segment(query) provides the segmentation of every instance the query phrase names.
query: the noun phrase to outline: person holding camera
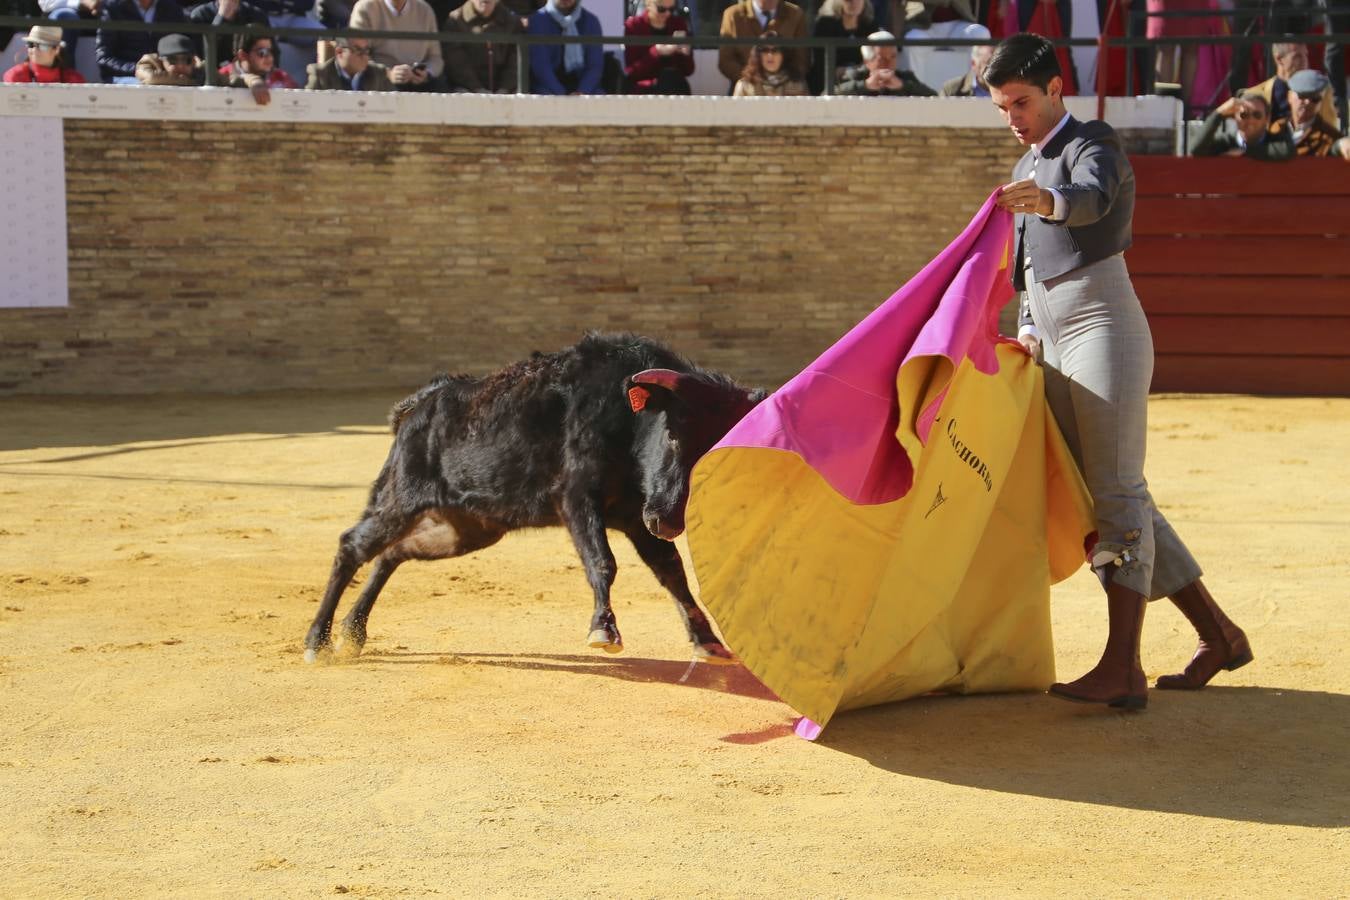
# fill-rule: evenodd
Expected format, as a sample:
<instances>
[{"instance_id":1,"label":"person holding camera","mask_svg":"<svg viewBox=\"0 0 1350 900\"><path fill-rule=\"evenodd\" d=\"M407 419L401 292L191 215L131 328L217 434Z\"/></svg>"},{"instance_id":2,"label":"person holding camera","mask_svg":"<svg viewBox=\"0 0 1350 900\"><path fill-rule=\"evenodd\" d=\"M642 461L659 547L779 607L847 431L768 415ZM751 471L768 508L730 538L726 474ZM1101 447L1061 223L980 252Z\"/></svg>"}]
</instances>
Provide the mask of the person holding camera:
<instances>
[{"instance_id":1,"label":"person holding camera","mask_svg":"<svg viewBox=\"0 0 1350 900\"><path fill-rule=\"evenodd\" d=\"M350 28L381 31L426 32L427 39L372 39L370 43L373 61L385 66L396 91L445 91L446 85L441 44L437 38L439 30L435 12L425 0L359 0L352 9Z\"/></svg>"},{"instance_id":2,"label":"person holding camera","mask_svg":"<svg viewBox=\"0 0 1350 900\"><path fill-rule=\"evenodd\" d=\"M625 46L625 60L624 69L631 93L666 95L689 95L691 90L689 79L695 68L690 46L686 44L660 44L644 46L630 44ZM624 35L648 35L683 37L688 34L689 24L675 0L646 0L643 12L628 18L624 26Z\"/></svg>"}]
</instances>

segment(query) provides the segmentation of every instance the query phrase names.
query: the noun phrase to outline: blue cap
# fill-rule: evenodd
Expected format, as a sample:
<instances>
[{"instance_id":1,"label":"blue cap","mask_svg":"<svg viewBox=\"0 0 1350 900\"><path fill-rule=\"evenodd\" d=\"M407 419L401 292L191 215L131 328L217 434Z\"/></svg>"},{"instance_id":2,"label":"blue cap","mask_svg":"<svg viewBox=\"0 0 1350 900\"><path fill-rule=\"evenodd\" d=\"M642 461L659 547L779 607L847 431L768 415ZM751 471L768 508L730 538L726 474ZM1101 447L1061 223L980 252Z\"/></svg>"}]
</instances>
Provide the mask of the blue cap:
<instances>
[{"instance_id":1,"label":"blue cap","mask_svg":"<svg viewBox=\"0 0 1350 900\"><path fill-rule=\"evenodd\" d=\"M1330 83L1328 77L1321 72L1313 69L1304 69L1296 72L1289 78L1288 83L1289 89L1296 93L1305 95L1320 94L1328 88Z\"/></svg>"}]
</instances>

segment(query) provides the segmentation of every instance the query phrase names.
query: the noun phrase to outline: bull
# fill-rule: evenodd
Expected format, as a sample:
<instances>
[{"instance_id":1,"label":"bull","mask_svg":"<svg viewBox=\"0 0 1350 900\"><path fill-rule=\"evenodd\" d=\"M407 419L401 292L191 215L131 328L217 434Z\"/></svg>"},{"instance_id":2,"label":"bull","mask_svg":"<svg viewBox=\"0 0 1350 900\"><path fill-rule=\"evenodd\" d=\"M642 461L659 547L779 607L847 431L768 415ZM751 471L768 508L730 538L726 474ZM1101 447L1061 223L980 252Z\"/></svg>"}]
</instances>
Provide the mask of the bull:
<instances>
[{"instance_id":1,"label":"bull","mask_svg":"<svg viewBox=\"0 0 1350 900\"><path fill-rule=\"evenodd\" d=\"M533 356L483 378L441 375L393 407L389 421L395 438L359 521L342 534L321 604L305 641L307 663L337 655L358 657L366 641L368 617L381 589L403 561L454 558L490 546L515 529L559 525L567 527L595 596L588 645L616 654L624 645L609 598L617 568L605 529L622 532L677 604L696 656L715 663L733 659L692 597L674 538L683 532L691 468L766 393L742 388L724 375L700 369L658 342L640 336L591 334L569 349ZM357 600L340 626L336 650L331 629L338 601L360 567L373 559L374 565Z\"/></svg>"}]
</instances>

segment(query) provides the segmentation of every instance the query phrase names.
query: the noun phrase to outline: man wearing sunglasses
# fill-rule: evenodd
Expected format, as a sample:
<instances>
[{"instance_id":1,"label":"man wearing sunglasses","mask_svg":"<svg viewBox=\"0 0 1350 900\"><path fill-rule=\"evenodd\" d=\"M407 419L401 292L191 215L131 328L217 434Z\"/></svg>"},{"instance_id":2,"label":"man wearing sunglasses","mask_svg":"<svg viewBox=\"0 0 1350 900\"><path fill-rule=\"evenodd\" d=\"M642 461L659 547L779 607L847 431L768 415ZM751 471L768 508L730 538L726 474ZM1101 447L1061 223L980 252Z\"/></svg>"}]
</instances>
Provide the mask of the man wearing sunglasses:
<instances>
[{"instance_id":1,"label":"man wearing sunglasses","mask_svg":"<svg viewBox=\"0 0 1350 900\"><path fill-rule=\"evenodd\" d=\"M1306 44L1293 42L1271 44L1271 51L1276 67L1276 74L1265 81L1245 89L1242 93L1256 92L1264 96L1270 106L1270 118L1273 123L1290 116L1289 80L1296 72L1309 69L1309 52ZM1339 130L1340 125L1332 96L1329 92L1318 111L1327 124Z\"/></svg>"},{"instance_id":2,"label":"man wearing sunglasses","mask_svg":"<svg viewBox=\"0 0 1350 900\"><path fill-rule=\"evenodd\" d=\"M369 39L339 37L334 40L334 54L332 59L320 64L309 64L307 72L306 90L330 90L376 92L393 91L394 87L385 66L371 60L372 49Z\"/></svg>"},{"instance_id":3,"label":"man wearing sunglasses","mask_svg":"<svg viewBox=\"0 0 1350 900\"><path fill-rule=\"evenodd\" d=\"M237 78L243 80L245 76L252 75L260 77L268 89L295 89L299 87L285 70L277 65L278 50L270 34L242 34L235 36L233 59L219 68L220 74L232 80Z\"/></svg>"},{"instance_id":4,"label":"man wearing sunglasses","mask_svg":"<svg viewBox=\"0 0 1350 900\"><path fill-rule=\"evenodd\" d=\"M1272 129L1277 135L1287 134L1297 156L1304 157L1332 156L1350 160L1350 138L1342 138L1337 128L1327 123L1320 113L1323 104L1330 93L1330 83L1326 75L1316 70L1304 69L1293 74L1288 81L1289 117L1276 122Z\"/></svg>"},{"instance_id":5,"label":"man wearing sunglasses","mask_svg":"<svg viewBox=\"0 0 1350 900\"><path fill-rule=\"evenodd\" d=\"M1272 132L1268 101L1256 92L1241 92L1238 96L1227 100L1209 115L1191 153L1195 157L1241 156L1264 161L1284 161L1294 158L1294 148L1287 131ZM1224 123L1230 120L1236 125L1232 134L1224 130Z\"/></svg>"},{"instance_id":6,"label":"man wearing sunglasses","mask_svg":"<svg viewBox=\"0 0 1350 900\"><path fill-rule=\"evenodd\" d=\"M270 95L265 80L256 74L242 74L233 78L217 72L207 72L201 59L196 55L197 45L193 39L181 34L170 34L161 38L157 45L157 53L147 54L137 62L136 77L141 84L156 86L198 87L206 86L247 88L257 104L264 105L270 102Z\"/></svg>"}]
</instances>

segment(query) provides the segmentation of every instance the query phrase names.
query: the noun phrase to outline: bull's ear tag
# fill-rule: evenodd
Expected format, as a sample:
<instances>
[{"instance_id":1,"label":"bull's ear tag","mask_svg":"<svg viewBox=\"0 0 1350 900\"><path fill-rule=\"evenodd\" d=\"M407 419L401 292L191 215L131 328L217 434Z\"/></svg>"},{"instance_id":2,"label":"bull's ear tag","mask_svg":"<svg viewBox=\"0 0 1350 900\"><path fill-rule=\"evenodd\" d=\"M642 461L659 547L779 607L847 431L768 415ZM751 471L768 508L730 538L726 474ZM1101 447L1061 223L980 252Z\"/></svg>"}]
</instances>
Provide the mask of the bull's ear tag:
<instances>
[{"instance_id":1,"label":"bull's ear tag","mask_svg":"<svg viewBox=\"0 0 1350 900\"><path fill-rule=\"evenodd\" d=\"M640 386L635 386L629 388L627 393L631 408L634 413L638 412L644 409L646 403L650 396L650 392L646 389Z\"/></svg>"}]
</instances>

